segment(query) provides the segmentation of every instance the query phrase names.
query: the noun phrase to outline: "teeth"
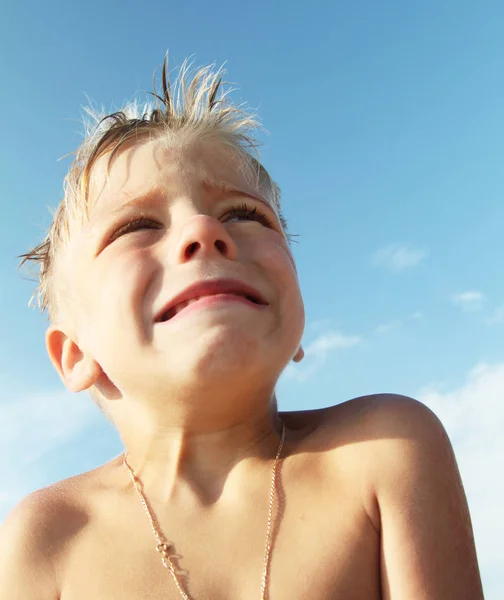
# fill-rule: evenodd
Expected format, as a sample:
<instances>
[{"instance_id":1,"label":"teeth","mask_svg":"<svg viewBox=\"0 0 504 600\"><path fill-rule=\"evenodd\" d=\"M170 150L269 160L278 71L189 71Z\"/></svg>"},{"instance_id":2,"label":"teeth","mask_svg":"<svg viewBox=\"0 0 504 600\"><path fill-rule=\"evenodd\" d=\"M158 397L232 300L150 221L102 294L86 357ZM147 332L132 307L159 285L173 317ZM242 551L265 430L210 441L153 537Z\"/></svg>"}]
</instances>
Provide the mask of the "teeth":
<instances>
[{"instance_id":1,"label":"teeth","mask_svg":"<svg viewBox=\"0 0 504 600\"><path fill-rule=\"evenodd\" d=\"M185 308L191 304L199 300L202 296L199 296L179 303L175 306L168 310L165 314L162 320L167 321L180 312ZM245 295L244 297L248 299L251 302L258 304L257 300L251 296Z\"/></svg>"},{"instance_id":2,"label":"teeth","mask_svg":"<svg viewBox=\"0 0 504 600\"><path fill-rule=\"evenodd\" d=\"M178 304L173 308L173 312L172 316L176 315L177 314L186 307L200 299L200 297L196 297L189 300L184 301Z\"/></svg>"}]
</instances>

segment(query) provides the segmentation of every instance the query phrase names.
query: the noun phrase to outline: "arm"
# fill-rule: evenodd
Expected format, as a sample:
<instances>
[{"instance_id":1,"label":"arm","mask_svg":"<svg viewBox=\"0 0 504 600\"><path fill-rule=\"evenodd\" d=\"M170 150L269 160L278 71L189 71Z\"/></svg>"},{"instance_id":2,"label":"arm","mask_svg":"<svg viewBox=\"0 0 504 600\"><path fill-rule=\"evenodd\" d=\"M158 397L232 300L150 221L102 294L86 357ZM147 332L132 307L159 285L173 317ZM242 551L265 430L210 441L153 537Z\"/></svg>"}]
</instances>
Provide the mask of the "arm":
<instances>
[{"instance_id":1,"label":"arm","mask_svg":"<svg viewBox=\"0 0 504 600\"><path fill-rule=\"evenodd\" d=\"M50 547L44 547L43 539L44 531L44 503L40 501L40 492L36 492L23 500L13 509L0 528L0 600L59 600L54 569L50 557Z\"/></svg>"},{"instance_id":2,"label":"arm","mask_svg":"<svg viewBox=\"0 0 504 600\"><path fill-rule=\"evenodd\" d=\"M374 413L375 431L386 433L376 441L377 453L375 460L375 492L380 514L381 540L381 569L383 600L481 600L483 596L469 512L462 484L451 445L443 427L437 418L427 407L416 401L391 397Z\"/></svg>"}]
</instances>

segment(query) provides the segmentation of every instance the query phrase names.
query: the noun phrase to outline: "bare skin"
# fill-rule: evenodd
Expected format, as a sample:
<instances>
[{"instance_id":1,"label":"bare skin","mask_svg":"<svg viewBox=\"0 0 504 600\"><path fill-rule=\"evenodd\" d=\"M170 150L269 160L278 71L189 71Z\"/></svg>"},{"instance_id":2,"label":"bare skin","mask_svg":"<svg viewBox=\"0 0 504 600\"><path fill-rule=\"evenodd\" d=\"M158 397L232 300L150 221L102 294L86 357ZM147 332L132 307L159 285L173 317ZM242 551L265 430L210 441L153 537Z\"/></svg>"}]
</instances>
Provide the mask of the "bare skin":
<instances>
[{"instance_id":1,"label":"bare skin","mask_svg":"<svg viewBox=\"0 0 504 600\"><path fill-rule=\"evenodd\" d=\"M466 502L450 445L439 423L429 410L412 400L393 396L370 396L322 410L280 414L288 429L278 481L279 506L275 521L268 597L275 599L365 600L382 599L476 600L483 598ZM88 600L111 600L176 599L180 597L170 574L162 566L150 526L119 457L97 469L46 488L25 499L5 525L0 540L10 548L1 548L0 579L0 599ZM167 539L174 544L179 566L187 575L181 579L192 599L251 600L259 599L272 459L259 459L256 447L234 469L250 462L245 483L230 470L221 492L196 509L174 508L145 492ZM31 574L36 582L32 588L18 585ZM273 457L278 440L277 436L268 444Z\"/></svg>"},{"instance_id":2,"label":"bare skin","mask_svg":"<svg viewBox=\"0 0 504 600\"><path fill-rule=\"evenodd\" d=\"M304 310L293 257L266 190L254 187L225 145L207 140L173 145L154 139L117 156L108 178L100 162L92 168L90 221L72 233L71 242L56 268L63 306L60 318L49 326L46 341L50 359L69 391L99 390L167 541L174 544L187 591L194 600L254 600L260 598L271 472L281 430L274 389L281 373L290 360L301 360ZM480 600L482 593L467 506L451 447L443 428L433 414L414 400L391 396L370 396L321 410L279 415L287 429L278 483L279 506L273 537L269 589L270 600ZM34 493L16 507L0 530L0 600L111 600L176 599L180 596L169 573L163 568L148 519L119 457L99 468ZM230 279L253 287L261 303L233 294L198 295L191 307L175 301L193 285Z\"/></svg>"}]
</instances>

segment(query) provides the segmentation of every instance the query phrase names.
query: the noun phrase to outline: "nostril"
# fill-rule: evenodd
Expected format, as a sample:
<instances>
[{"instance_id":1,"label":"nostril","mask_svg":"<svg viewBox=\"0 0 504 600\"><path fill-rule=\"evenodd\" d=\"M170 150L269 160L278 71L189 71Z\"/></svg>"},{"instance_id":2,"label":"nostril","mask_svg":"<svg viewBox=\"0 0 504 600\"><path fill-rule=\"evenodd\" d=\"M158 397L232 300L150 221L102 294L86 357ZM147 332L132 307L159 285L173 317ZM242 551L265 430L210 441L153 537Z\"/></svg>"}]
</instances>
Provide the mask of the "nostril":
<instances>
[{"instance_id":1,"label":"nostril","mask_svg":"<svg viewBox=\"0 0 504 600\"><path fill-rule=\"evenodd\" d=\"M199 242L192 242L186 249L186 258L190 258L191 257L196 253L200 246Z\"/></svg>"},{"instance_id":2,"label":"nostril","mask_svg":"<svg viewBox=\"0 0 504 600\"><path fill-rule=\"evenodd\" d=\"M203 246L206 246L206 243L202 243L198 241L194 241L186 245L184 255L186 261L192 258L201 250ZM227 257L229 250L228 244L224 241L220 239L216 239L213 243L214 247L220 255L221 254ZM208 249L212 246L209 244Z\"/></svg>"},{"instance_id":3,"label":"nostril","mask_svg":"<svg viewBox=\"0 0 504 600\"><path fill-rule=\"evenodd\" d=\"M225 242L221 240L216 240L215 242L215 246L220 253L225 254L227 250L227 247Z\"/></svg>"}]
</instances>

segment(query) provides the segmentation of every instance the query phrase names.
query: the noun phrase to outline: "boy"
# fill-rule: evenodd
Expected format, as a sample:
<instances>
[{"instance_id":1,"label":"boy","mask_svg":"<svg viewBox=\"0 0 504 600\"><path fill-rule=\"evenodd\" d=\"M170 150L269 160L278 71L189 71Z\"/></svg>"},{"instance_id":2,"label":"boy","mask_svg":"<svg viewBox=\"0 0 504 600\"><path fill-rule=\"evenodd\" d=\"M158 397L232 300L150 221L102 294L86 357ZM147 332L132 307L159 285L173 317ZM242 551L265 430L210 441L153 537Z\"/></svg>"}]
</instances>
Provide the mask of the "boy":
<instances>
[{"instance_id":1,"label":"boy","mask_svg":"<svg viewBox=\"0 0 504 600\"><path fill-rule=\"evenodd\" d=\"M88 390L118 430L126 448L124 454L98 468L32 493L11 512L0 532L0 600L122 600L165 599L254 600L258 598L328 600L475 600L483 598L470 519L454 456L443 427L429 410L412 399L391 395L363 397L326 409L278 414L274 389L279 376L290 360L302 360L303 306L276 185L251 151L254 119L229 103L221 91L221 74L202 68L189 84L187 66L182 67L177 94L170 89L164 62L162 94L143 115L134 105L101 121L81 146L65 182L65 195L44 242L24 257L41 264L39 299L51 318L46 338L49 356L67 388L75 392Z\"/></svg>"}]
</instances>

